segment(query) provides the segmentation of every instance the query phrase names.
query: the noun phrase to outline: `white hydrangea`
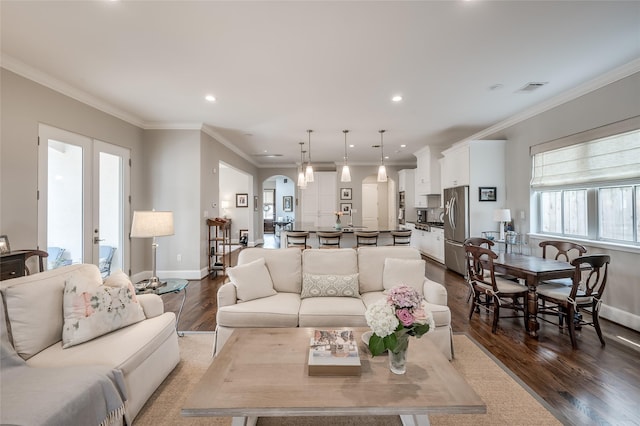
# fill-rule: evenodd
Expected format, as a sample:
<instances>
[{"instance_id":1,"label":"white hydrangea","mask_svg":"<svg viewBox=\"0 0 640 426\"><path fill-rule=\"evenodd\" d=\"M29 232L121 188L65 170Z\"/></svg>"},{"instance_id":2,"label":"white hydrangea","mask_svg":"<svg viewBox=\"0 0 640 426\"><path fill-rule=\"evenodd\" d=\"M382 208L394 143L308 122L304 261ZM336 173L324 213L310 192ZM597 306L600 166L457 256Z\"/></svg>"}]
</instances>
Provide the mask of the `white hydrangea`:
<instances>
[{"instance_id":1,"label":"white hydrangea","mask_svg":"<svg viewBox=\"0 0 640 426\"><path fill-rule=\"evenodd\" d=\"M389 305L383 300L379 301L379 302L369 306L365 312L365 317L368 325L377 336L382 337L392 334L399 325L399 321L395 314L393 306Z\"/></svg>"}]
</instances>

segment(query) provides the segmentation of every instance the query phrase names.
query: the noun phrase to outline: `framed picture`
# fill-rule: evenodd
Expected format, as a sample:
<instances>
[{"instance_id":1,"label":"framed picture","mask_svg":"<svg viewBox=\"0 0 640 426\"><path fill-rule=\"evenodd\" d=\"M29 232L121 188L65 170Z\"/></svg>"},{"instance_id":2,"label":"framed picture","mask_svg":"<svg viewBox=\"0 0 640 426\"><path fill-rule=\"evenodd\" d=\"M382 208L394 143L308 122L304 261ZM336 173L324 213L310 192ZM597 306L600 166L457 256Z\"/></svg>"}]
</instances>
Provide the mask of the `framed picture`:
<instances>
[{"instance_id":1,"label":"framed picture","mask_svg":"<svg viewBox=\"0 0 640 426\"><path fill-rule=\"evenodd\" d=\"M10 246L9 241L7 235L1 235L0 238L0 254L5 254L10 252Z\"/></svg>"},{"instance_id":2,"label":"framed picture","mask_svg":"<svg viewBox=\"0 0 640 426\"><path fill-rule=\"evenodd\" d=\"M236 193L236 207L239 208L244 208L248 207L248 194L246 193Z\"/></svg>"},{"instance_id":3,"label":"framed picture","mask_svg":"<svg viewBox=\"0 0 640 426\"><path fill-rule=\"evenodd\" d=\"M258 197L256 194L254 197L254 211L258 211Z\"/></svg>"},{"instance_id":4,"label":"framed picture","mask_svg":"<svg viewBox=\"0 0 640 426\"><path fill-rule=\"evenodd\" d=\"M249 234L248 229L240 229L239 232L239 238L238 240L240 245L247 246L248 242L248 238Z\"/></svg>"},{"instance_id":5,"label":"framed picture","mask_svg":"<svg viewBox=\"0 0 640 426\"><path fill-rule=\"evenodd\" d=\"M341 203L340 206L340 211L345 215L349 215L351 212L352 207L352 203Z\"/></svg>"},{"instance_id":6,"label":"framed picture","mask_svg":"<svg viewBox=\"0 0 640 426\"><path fill-rule=\"evenodd\" d=\"M352 198L352 188L341 188L340 191L340 199L343 200L351 200Z\"/></svg>"},{"instance_id":7,"label":"framed picture","mask_svg":"<svg viewBox=\"0 0 640 426\"><path fill-rule=\"evenodd\" d=\"M293 196L283 196L283 210L286 212L292 212L293 210Z\"/></svg>"},{"instance_id":8,"label":"framed picture","mask_svg":"<svg viewBox=\"0 0 640 426\"><path fill-rule=\"evenodd\" d=\"M496 201L496 187L479 187L479 201Z\"/></svg>"}]
</instances>

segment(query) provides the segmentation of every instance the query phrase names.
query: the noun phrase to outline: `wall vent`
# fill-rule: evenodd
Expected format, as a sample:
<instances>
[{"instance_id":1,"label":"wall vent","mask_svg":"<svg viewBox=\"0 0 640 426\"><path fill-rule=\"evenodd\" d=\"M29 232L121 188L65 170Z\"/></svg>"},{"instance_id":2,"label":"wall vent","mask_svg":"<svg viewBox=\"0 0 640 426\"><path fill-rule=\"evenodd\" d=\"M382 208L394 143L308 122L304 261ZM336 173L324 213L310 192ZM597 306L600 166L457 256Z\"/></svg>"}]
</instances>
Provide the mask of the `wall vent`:
<instances>
[{"instance_id":1,"label":"wall vent","mask_svg":"<svg viewBox=\"0 0 640 426\"><path fill-rule=\"evenodd\" d=\"M515 92L525 93L529 93L534 91L538 89L547 84L549 83L547 82L530 82Z\"/></svg>"}]
</instances>

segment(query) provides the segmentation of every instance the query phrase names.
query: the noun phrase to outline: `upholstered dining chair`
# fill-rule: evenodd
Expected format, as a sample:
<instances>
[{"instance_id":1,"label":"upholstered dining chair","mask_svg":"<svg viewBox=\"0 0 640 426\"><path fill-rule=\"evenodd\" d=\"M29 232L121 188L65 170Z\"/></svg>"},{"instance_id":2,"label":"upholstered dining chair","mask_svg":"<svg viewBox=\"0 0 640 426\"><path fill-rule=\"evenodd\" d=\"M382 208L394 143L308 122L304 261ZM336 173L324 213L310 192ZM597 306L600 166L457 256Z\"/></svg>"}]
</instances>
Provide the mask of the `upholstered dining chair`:
<instances>
[{"instance_id":1,"label":"upholstered dining chair","mask_svg":"<svg viewBox=\"0 0 640 426\"><path fill-rule=\"evenodd\" d=\"M411 230L392 230L390 233L393 239L393 246L406 246L410 245L410 241L412 232Z\"/></svg>"},{"instance_id":2,"label":"upholstered dining chair","mask_svg":"<svg viewBox=\"0 0 640 426\"><path fill-rule=\"evenodd\" d=\"M512 309L516 312L522 311L524 315L518 315L502 316L502 318L513 318L524 317L524 323L526 329L528 310L527 298L528 288L495 275L493 260L499 256L490 249L472 245L465 245L468 281L472 294L472 303L469 315L470 320L474 312L482 308L493 313L492 333L496 333L501 308ZM518 301L522 297L522 304ZM484 302L481 300L484 295Z\"/></svg>"},{"instance_id":3,"label":"upholstered dining chair","mask_svg":"<svg viewBox=\"0 0 640 426\"><path fill-rule=\"evenodd\" d=\"M379 233L378 231L357 231L353 233L356 238L356 247L367 246L377 246Z\"/></svg>"},{"instance_id":4,"label":"upholstered dining chair","mask_svg":"<svg viewBox=\"0 0 640 426\"><path fill-rule=\"evenodd\" d=\"M491 249L495 245L494 241L487 238L481 237L470 237L463 242L463 245L469 245L474 246L483 247L487 249ZM516 282L518 281L514 277L510 276L500 273L494 272L495 276L498 277ZM472 296L472 295L471 287L467 299L467 304ZM486 270L485 269L484 273L486 276L490 275L490 271Z\"/></svg>"},{"instance_id":5,"label":"upholstered dining chair","mask_svg":"<svg viewBox=\"0 0 640 426\"><path fill-rule=\"evenodd\" d=\"M322 249L327 249L340 248L340 240L342 235L342 231L319 231L316 232L318 239L318 247Z\"/></svg>"},{"instance_id":6,"label":"upholstered dining chair","mask_svg":"<svg viewBox=\"0 0 640 426\"><path fill-rule=\"evenodd\" d=\"M286 231L287 241L287 247L293 247L298 248L302 250L307 249L312 247L306 244L309 237L309 231Z\"/></svg>"},{"instance_id":7,"label":"upholstered dining chair","mask_svg":"<svg viewBox=\"0 0 640 426\"><path fill-rule=\"evenodd\" d=\"M573 349L577 349L577 343L575 329L584 325L594 326L602 346L606 346L599 323L599 311L607 281L608 266L610 262L610 255L597 255L580 256L570 262L575 268L571 287L560 284L542 284L538 286L536 291L539 299L550 304L538 310L538 317L543 320L549 322L543 315L551 313L558 316L558 325L560 329L568 328ZM591 315L591 321L584 320L581 310ZM566 319L567 325L563 324Z\"/></svg>"},{"instance_id":8,"label":"upholstered dining chair","mask_svg":"<svg viewBox=\"0 0 640 426\"><path fill-rule=\"evenodd\" d=\"M31 273L30 269L26 265L27 261L30 257L37 256L38 258L38 272L43 272L45 269L44 264L44 260L49 256L48 252L41 250L32 250L25 255L25 275L30 275Z\"/></svg>"},{"instance_id":9,"label":"upholstered dining chair","mask_svg":"<svg viewBox=\"0 0 640 426\"><path fill-rule=\"evenodd\" d=\"M565 241L547 240L539 243L539 246L542 247L542 258L552 258L552 252L548 249L551 247L555 248L556 252L554 259L557 260L563 260L567 262L571 261L573 257L579 257L587 253L587 249L583 246L576 243ZM561 279L546 280L542 283L547 283L560 284L570 286L574 283L571 278L559 278Z\"/></svg>"}]
</instances>

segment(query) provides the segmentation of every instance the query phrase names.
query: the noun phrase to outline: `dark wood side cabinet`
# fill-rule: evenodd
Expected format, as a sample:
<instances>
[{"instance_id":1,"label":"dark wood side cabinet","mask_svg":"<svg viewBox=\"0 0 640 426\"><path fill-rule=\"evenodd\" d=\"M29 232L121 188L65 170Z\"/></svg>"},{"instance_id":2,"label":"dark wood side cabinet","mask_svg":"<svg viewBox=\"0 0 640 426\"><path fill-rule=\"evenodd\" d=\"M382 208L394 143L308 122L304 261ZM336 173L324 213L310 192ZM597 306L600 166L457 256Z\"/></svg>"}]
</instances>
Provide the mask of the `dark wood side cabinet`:
<instances>
[{"instance_id":1,"label":"dark wood side cabinet","mask_svg":"<svg viewBox=\"0 0 640 426\"><path fill-rule=\"evenodd\" d=\"M44 271L43 258L47 257L47 253L40 250L17 250L0 255L0 280L3 280L21 277L29 273L26 268L26 260L32 256L39 256L39 270Z\"/></svg>"}]
</instances>

